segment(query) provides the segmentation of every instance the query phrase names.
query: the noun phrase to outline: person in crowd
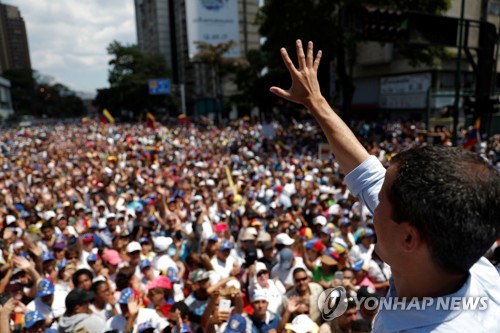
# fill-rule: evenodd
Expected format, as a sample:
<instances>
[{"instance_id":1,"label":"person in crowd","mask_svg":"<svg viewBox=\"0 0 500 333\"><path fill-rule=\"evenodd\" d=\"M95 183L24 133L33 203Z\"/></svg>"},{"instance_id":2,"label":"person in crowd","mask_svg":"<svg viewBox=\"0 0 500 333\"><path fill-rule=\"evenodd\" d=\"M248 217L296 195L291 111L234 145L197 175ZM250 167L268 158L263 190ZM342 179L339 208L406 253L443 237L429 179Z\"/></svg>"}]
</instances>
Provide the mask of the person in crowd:
<instances>
[{"instance_id":1,"label":"person in crowd","mask_svg":"<svg viewBox=\"0 0 500 333\"><path fill-rule=\"evenodd\" d=\"M452 316L446 316L431 306L423 311L380 311L375 319L374 331L394 330L426 329L441 332L452 330L474 330L479 319L484 330L493 330L496 325L496 314L500 308L500 295L491 292L489 287L500 282L498 272L483 256L499 235L498 225L500 189L500 173L489 165L481 156L455 148L428 146L408 149L392 157L387 171L377 158L370 155L346 124L336 115L321 94L317 78L317 72L321 57L321 52L314 56L312 42L308 42L305 53L301 41L297 39L296 46L299 65L295 67L286 50L281 48L282 58L292 78L292 85L288 91L274 86L269 89L278 96L306 106L321 126L339 163L346 173L345 182L354 195L358 196L374 215L374 226L377 237L376 252L391 266L393 277L388 296L411 297L438 297L453 296L462 297L483 292L493 305L480 314L476 311L460 311Z\"/></svg>"}]
</instances>

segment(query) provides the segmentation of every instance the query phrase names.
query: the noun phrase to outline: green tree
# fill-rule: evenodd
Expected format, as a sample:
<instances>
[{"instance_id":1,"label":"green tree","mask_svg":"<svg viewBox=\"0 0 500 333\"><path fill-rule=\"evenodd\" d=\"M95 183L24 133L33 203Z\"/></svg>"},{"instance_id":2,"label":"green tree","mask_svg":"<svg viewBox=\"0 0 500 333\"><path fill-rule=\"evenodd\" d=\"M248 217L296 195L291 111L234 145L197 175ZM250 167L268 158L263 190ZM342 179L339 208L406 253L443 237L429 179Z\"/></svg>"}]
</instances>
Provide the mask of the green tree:
<instances>
[{"instance_id":1,"label":"green tree","mask_svg":"<svg viewBox=\"0 0 500 333\"><path fill-rule=\"evenodd\" d=\"M154 110L160 108L177 108L176 101L170 96L153 96L149 95L148 86L148 80L155 78L165 78L171 76L165 64L163 57L159 55L146 55L142 53L136 45L122 45L120 42L114 41L107 48L107 52L112 58L109 63L110 67L108 77L108 81L111 87L104 89L100 89L94 101L94 105L100 109L107 108L112 113L116 115L123 110L129 110L133 112L135 118L139 117L144 110Z\"/></svg>"},{"instance_id":2,"label":"green tree","mask_svg":"<svg viewBox=\"0 0 500 333\"><path fill-rule=\"evenodd\" d=\"M80 116L85 112L82 100L72 91L67 87L60 83L47 83L43 81L37 71L29 69L18 69L6 71L2 75L11 82L11 92L13 103L13 107L16 112L16 117L23 115L28 115L54 117L73 117Z\"/></svg>"},{"instance_id":3,"label":"green tree","mask_svg":"<svg viewBox=\"0 0 500 333\"><path fill-rule=\"evenodd\" d=\"M352 70L356 60L356 45L362 39L354 32L344 30L342 20L343 10L347 5L351 6L367 4L393 8L403 11L416 11L435 14L443 12L449 8L450 0L369 0L290 0L286 1L270 0L265 2L259 17L260 23L260 32L266 39L262 49L263 57L268 63L268 76L277 78L273 85L286 86L290 84L287 72L284 67L278 50L283 46L288 49L291 56L295 58L295 41L298 37L304 41L314 40L316 50L320 49L324 52L318 76L324 94L328 97L329 83L329 64L332 59L337 58L337 75L339 84L342 88L343 110L344 117L348 115L350 110L355 88L353 83ZM401 55L409 60L410 64L417 66L422 63L429 64L444 54L443 48L421 46L415 47L400 43L395 46ZM262 78L254 77L255 82Z\"/></svg>"}]
</instances>

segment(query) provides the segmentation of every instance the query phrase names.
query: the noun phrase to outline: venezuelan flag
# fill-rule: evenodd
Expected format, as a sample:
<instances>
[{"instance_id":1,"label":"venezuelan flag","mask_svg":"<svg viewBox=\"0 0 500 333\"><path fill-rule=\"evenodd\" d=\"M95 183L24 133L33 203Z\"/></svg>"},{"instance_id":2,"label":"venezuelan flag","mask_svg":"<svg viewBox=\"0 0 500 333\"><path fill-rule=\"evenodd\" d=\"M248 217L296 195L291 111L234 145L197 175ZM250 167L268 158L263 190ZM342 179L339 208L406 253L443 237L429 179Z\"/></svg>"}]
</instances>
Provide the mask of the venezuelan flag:
<instances>
[{"instance_id":1,"label":"venezuelan flag","mask_svg":"<svg viewBox=\"0 0 500 333\"><path fill-rule=\"evenodd\" d=\"M154 116L151 112L148 112L146 116L146 122L147 126L151 128L151 129L155 129L156 124L156 120Z\"/></svg>"},{"instance_id":2,"label":"venezuelan flag","mask_svg":"<svg viewBox=\"0 0 500 333\"><path fill-rule=\"evenodd\" d=\"M104 109L102 114L100 115L99 119L101 123L106 124L110 124L108 123L115 124L115 121L113 117L107 109Z\"/></svg>"},{"instance_id":3,"label":"venezuelan flag","mask_svg":"<svg viewBox=\"0 0 500 333\"><path fill-rule=\"evenodd\" d=\"M190 121L185 114L181 114L178 116L178 120L180 124L187 123L191 122Z\"/></svg>"},{"instance_id":4,"label":"venezuelan flag","mask_svg":"<svg viewBox=\"0 0 500 333\"><path fill-rule=\"evenodd\" d=\"M468 150L475 146L479 143L480 120L480 118L479 117L475 122L474 126L469 132L467 137L464 142L463 146L464 150Z\"/></svg>"}]
</instances>

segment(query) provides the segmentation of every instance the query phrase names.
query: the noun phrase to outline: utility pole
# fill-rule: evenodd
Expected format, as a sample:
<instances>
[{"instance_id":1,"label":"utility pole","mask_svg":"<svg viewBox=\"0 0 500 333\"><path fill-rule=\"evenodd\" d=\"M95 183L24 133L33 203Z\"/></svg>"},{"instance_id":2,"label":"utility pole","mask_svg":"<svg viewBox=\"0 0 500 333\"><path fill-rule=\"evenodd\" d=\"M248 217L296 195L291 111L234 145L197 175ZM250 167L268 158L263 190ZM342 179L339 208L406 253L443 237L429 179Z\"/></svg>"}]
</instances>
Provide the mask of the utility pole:
<instances>
[{"instance_id":1,"label":"utility pole","mask_svg":"<svg viewBox=\"0 0 500 333\"><path fill-rule=\"evenodd\" d=\"M461 0L461 7L459 23L458 49L457 56L457 60L455 80L455 96L453 114L453 125L452 140L453 146L457 146L458 137L457 139L460 100L461 90L461 70L462 54L463 42L464 14L465 0Z\"/></svg>"}]
</instances>

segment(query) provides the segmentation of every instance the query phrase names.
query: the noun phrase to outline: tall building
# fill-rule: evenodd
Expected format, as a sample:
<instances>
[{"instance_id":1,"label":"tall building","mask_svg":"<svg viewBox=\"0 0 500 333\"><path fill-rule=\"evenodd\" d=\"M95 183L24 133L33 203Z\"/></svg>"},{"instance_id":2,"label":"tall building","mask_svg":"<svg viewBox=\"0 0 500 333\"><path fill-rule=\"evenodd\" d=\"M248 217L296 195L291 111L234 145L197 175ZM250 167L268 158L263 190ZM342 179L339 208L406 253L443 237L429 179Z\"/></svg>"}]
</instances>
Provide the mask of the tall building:
<instances>
[{"instance_id":1,"label":"tall building","mask_svg":"<svg viewBox=\"0 0 500 333\"><path fill-rule=\"evenodd\" d=\"M236 36L230 40L238 39L237 56L244 57L247 50L260 48L260 38L255 18L259 9L259 0L194 1L190 0L135 0L135 6L138 44L142 52L149 54L161 54L172 74L173 92L180 95L181 85L185 93L188 113L192 113L195 109L204 113L210 111L210 106L214 96L214 82L209 68L204 64L193 60L193 40L204 40L209 42L210 39L220 38L222 43L224 37L230 36L229 30L236 26ZM201 24L211 20L216 23L229 25L229 29L216 34L202 30ZM235 23L226 17L216 17L217 13L223 10L232 10L236 18ZM227 81L222 82L224 96L230 96L235 90ZM207 8L209 17L203 16L207 14ZM204 14L200 13L204 10Z\"/></svg>"},{"instance_id":2,"label":"tall building","mask_svg":"<svg viewBox=\"0 0 500 333\"><path fill-rule=\"evenodd\" d=\"M0 121L4 120L14 113L11 96L10 90L11 86L10 82L4 78L0 77Z\"/></svg>"},{"instance_id":3,"label":"tall building","mask_svg":"<svg viewBox=\"0 0 500 333\"><path fill-rule=\"evenodd\" d=\"M27 69L31 68L31 64L25 23L18 8L10 5L0 3L0 73L10 69Z\"/></svg>"}]
</instances>

